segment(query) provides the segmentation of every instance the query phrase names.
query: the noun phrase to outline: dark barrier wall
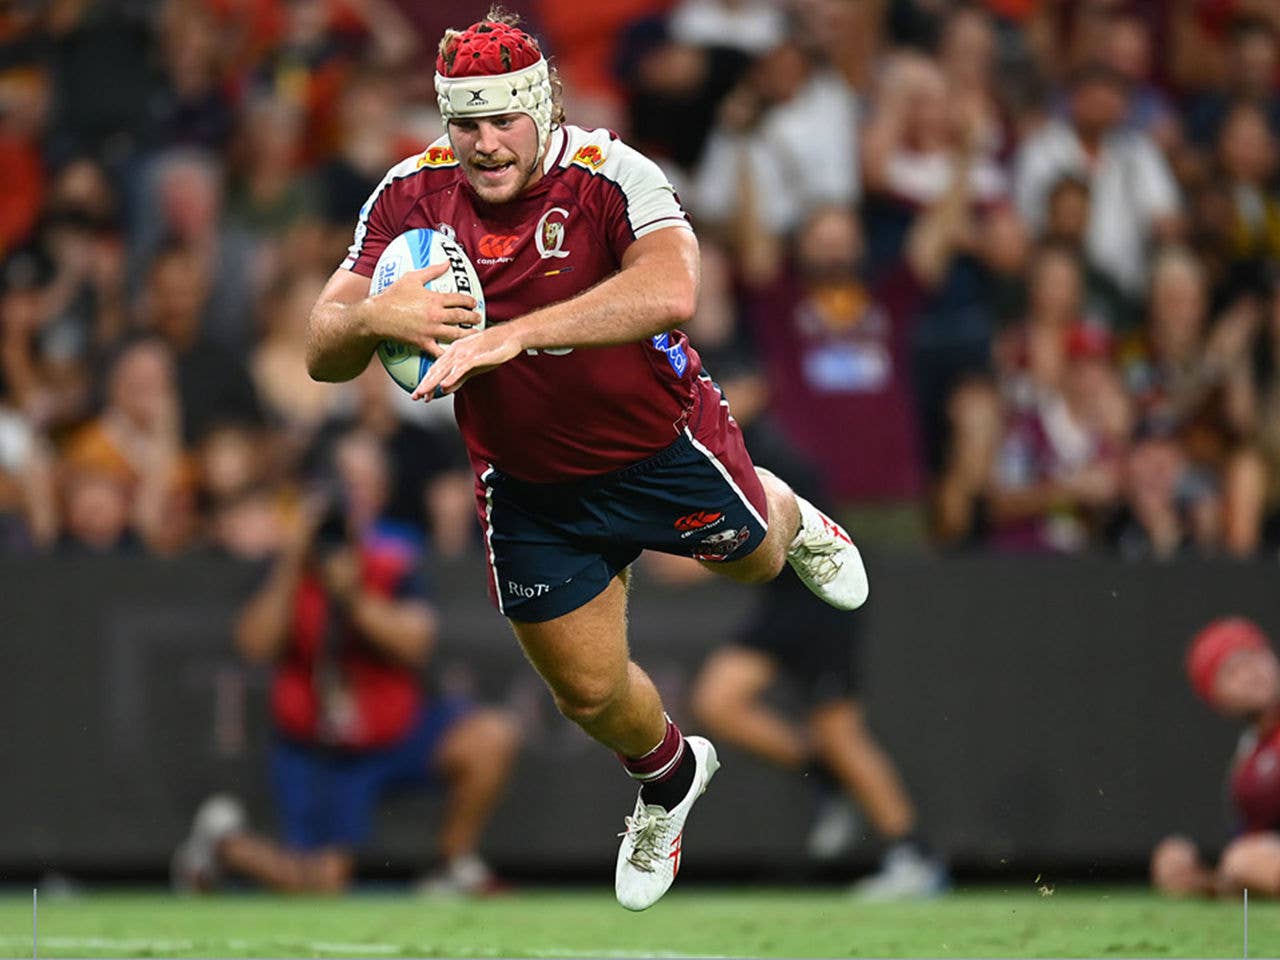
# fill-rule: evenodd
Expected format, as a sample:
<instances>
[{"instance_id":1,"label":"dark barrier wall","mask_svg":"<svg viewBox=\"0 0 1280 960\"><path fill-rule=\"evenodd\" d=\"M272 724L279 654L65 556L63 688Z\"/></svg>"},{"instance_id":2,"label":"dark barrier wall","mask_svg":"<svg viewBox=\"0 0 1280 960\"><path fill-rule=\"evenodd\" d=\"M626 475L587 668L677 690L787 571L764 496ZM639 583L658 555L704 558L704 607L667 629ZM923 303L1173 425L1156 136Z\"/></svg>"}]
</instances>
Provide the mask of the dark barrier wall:
<instances>
[{"instance_id":1,"label":"dark barrier wall","mask_svg":"<svg viewBox=\"0 0 1280 960\"><path fill-rule=\"evenodd\" d=\"M1223 779L1238 732L1194 702L1181 673L1184 642L1199 625L1224 611L1247 614L1278 628L1272 567L1223 565L1128 566L1100 560L872 558L872 601L860 616L866 637L862 660L871 725L899 760L936 844L963 868L1137 868L1160 835L1177 829L1213 848L1228 835ZM230 649L229 628L237 604L258 582L259 570L216 561L160 562L141 560L0 562L0 870L160 870L202 796L225 789L245 796L260 824L271 826L265 771L264 673L239 665ZM434 672L441 687L503 701L521 714L528 737L521 772L489 835L489 855L513 869L598 867L607 879L632 790L610 756L561 719L484 595L484 569L478 558L438 571L445 634ZM812 798L806 785L725 749L725 767L695 816L688 866L768 874L798 866ZM752 614L753 591L721 582L674 591L638 579L633 591L632 637L636 658L652 673L676 718L691 730L686 694L692 673L714 644L730 639ZM431 799L405 797L383 814L369 863L405 872L428 862L435 808Z\"/></svg>"}]
</instances>

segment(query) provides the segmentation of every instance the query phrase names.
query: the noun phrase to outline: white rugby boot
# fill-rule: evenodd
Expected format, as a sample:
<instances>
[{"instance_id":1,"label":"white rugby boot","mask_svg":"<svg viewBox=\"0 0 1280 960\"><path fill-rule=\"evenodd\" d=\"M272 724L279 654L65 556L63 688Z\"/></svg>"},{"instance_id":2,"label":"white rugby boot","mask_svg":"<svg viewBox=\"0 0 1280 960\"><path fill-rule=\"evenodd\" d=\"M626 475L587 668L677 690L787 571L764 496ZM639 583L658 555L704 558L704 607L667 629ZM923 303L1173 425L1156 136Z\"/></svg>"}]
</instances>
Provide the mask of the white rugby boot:
<instances>
[{"instance_id":1,"label":"white rugby boot","mask_svg":"<svg viewBox=\"0 0 1280 960\"><path fill-rule=\"evenodd\" d=\"M217 848L222 839L246 829L245 809L238 799L226 794L217 794L206 799L197 810L189 836L176 850L171 860L171 881L175 891L182 893L206 892L216 887L223 879L217 855Z\"/></svg>"},{"instance_id":2,"label":"white rugby boot","mask_svg":"<svg viewBox=\"0 0 1280 960\"><path fill-rule=\"evenodd\" d=\"M806 841L806 850L809 857L821 861L834 860L850 851L856 843L861 822L858 812L848 797L837 793L829 793L821 799Z\"/></svg>"},{"instance_id":3,"label":"white rugby boot","mask_svg":"<svg viewBox=\"0 0 1280 960\"><path fill-rule=\"evenodd\" d=\"M787 560L810 591L832 606L844 610L857 609L867 600L869 584L860 553L847 532L838 524L805 499L797 495L796 500L801 514L801 526L788 551Z\"/></svg>"},{"instance_id":4,"label":"white rugby boot","mask_svg":"<svg viewBox=\"0 0 1280 960\"><path fill-rule=\"evenodd\" d=\"M908 844L897 844L886 853L880 871L853 884L851 892L856 899L866 902L884 902L928 898L938 896L946 892L950 885L947 869L938 860L924 855Z\"/></svg>"},{"instance_id":5,"label":"white rugby boot","mask_svg":"<svg viewBox=\"0 0 1280 960\"><path fill-rule=\"evenodd\" d=\"M626 825L616 864L615 887L618 902L627 909L637 911L646 909L658 901L671 886L680 868L684 826L694 803L701 795L720 766L714 746L706 738L691 736L685 738L685 746L693 751L696 764L694 779L689 791L677 806L669 811L658 805L648 805L639 797L632 815L624 819Z\"/></svg>"}]
</instances>

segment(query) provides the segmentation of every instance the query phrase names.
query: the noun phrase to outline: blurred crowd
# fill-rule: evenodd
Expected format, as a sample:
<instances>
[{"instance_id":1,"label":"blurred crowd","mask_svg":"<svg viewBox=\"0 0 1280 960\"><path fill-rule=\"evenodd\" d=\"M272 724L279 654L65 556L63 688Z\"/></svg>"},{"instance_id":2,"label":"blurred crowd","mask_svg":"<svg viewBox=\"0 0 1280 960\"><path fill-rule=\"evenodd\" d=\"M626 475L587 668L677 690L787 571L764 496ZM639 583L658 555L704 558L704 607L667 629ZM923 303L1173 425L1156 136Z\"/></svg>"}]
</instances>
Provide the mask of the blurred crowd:
<instances>
[{"instance_id":1,"label":"blurred crowd","mask_svg":"<svg viewBox=\"0 0 1280 960\"><path fill-rule=\"evenodd\" d=\"M506 2L542 40L563 78L570 123L609 127L664 166L703 242L703 298L690 334L743 420L765 415L815 466L845 513L879 517L897 543L1046 552L1102 551L1133 558L1277 556L1280 540L1280 4L1271 0L683 0ZM328 484L325 450L354 431L375 439L389 460L390 515L423 526L437 554L462 553L475 539L470 473L446 403L412 405L377 366L344 386L310 382L301 345L308 308L349 245L357 211L389 167L442 134L430 78L441 30L479 19L489 3L389 0L14 0L0 6L0 516L0 551L209 551L262 559L286 544L310 489Z\"/></svg>"}]
</instances>

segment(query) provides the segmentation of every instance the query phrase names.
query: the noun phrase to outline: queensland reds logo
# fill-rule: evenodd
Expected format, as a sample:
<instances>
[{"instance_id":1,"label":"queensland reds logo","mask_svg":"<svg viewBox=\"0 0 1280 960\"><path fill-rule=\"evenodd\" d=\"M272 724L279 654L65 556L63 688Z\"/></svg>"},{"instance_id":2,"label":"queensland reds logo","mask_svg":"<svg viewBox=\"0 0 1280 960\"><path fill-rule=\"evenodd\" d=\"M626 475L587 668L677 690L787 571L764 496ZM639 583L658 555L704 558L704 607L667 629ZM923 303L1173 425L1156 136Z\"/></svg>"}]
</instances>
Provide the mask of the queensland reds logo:
<instances>
[{"instance_id":1,"label":"queensland reds logo","mask_svg":"<svg viewBox=\"0 0 1280 960\"><path fill-rule=\"evenodd\" d=\"M506 235L486 234L478 241L478 250L482 256L492 258L512 257L520 243L520 237L516 235Z\"/></svg>"},{"instance_id":2,"label":"queensland reds logo","mask_svg":"<svg viewBox=\"0 0 1280 960\"><path fill-rule=\"evenodd\" d=\"M562 207L553 207L540 218L534 233L535 242L539 253L543 259L568 257L570 252L561 248L565 240L565 223L570 213ZM559 219L551 219L556 215Z\"/></svg>"},{"instance_id":3,"label":"queensland reds logo","mask_svg":"<svg viewBox=\"0 0 1280 960\"><path fill-rule=\"evenodd\" d=\"M701 540L692 553L693 559L712 562L720 562L726 560L736 552L750 538L750 530L745 528L722 531Z\"/></svg>"}]
</instances>

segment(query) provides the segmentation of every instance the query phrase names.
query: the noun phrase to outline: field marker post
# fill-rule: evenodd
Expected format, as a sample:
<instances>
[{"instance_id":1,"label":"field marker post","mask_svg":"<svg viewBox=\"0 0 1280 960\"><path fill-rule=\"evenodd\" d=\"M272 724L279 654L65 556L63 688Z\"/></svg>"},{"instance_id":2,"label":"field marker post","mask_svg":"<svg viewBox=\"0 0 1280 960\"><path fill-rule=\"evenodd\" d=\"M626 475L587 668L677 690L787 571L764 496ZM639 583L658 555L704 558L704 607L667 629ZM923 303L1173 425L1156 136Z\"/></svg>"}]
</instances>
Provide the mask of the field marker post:
<instances>
[{"instance_id":1,"label":"field marker post","mask_svg":"<svg viewBox=\"0 0 1280 960\"><path fill-rule=\"evenodd\" d=\"M38 888L33 888L33 960L38 960Z\"/></svg>"},{"instance_id":2,"label":"field marker post","mask_svg":"<svg viewBox=\"0 0 1280 960\"><path fill-rule=\"evenodd\" d=\"M1243 893L1244 915L1244 958L1248 959L1248 891L1245 887Z\"/></svg>"}]
</instances>

